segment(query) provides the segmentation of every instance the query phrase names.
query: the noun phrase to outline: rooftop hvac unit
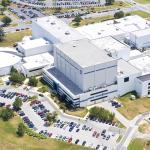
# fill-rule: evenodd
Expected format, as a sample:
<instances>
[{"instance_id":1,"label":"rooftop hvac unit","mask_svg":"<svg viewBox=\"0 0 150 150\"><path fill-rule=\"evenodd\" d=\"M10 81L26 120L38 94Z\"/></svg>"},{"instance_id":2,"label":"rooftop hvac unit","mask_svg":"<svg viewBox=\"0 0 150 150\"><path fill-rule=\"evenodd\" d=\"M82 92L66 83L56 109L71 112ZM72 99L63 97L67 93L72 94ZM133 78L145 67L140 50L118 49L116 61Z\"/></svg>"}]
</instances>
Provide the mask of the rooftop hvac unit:
<instances>
[{"instance_id":1,"label":"rooftop hvac unit","mask_svg":"<svg viewBox=\"0 0 150 150\"><path fill-rule=\"evenodd\" d=\"M70 35L70 33L71 32L67 31L66 30L65 35Z\"/></svg>"},{"instance_id":2,"label":"rooftop hvac unit","mask_svg":"<svg viewBox=\"0 0 150 150\"><path fill-rule=\"evenodd\" d=\"M111 57L112 57L112 55L110 51L107 55Z\"/></svg>"},{"instance_id":3,"label":"rooftop hvac unit","mask_svg":"<svg viewBox=\"0 0 150 150\"><path fill-rule=\"evenodd\" d=\"M55 25L56 23L55 22L51 22L51 25Z\"/></svg>"}]
</instances>

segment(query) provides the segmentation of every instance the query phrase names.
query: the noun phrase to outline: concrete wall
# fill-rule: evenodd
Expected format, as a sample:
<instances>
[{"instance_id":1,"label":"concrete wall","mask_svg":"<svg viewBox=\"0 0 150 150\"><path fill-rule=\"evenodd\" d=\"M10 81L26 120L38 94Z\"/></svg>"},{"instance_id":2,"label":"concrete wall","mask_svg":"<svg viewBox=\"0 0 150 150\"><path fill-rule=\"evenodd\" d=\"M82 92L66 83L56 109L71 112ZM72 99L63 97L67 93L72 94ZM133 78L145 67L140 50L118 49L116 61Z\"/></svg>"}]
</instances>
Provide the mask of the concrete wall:
<instances>
[{"instance_id":1,"label":"concrete wall","mask_svg":"<svg viewBox=\"0 0 150 150\"><path fill-rule=\"evenodd\" d=\"M35 55L39 54L52 51L52 45L49 44L38 47L27 49L25 49L18 44L18 47L19 51L23 53L25 57L26 55L26 57L29 56Z\"/></svg>"},{"instance_id":2,"label":"concrete wall","mask_svg":"<svg viewBox=\"0 0 150 150\"><path fill-rule=\"evenodd\" d=\"M48 41L53 43L57 43L61 42L57 39L47 31L37 24L36 21L33 21L32 24L32 37L35 38L39 38L39 37L43 38Z\"/></svg>"},{"instance_id":3,"label":"concrete wall","mask_svg":"<svg viewBox=\"0 0 150 150\"><path fill-rule=\"evenodd\" d=\"M131 32L130 37L131 42L135 44L138 49L142 49L144 47L150 47L150 34L148 35L138 37L137 38L133 32L132 34Z\"/></svg>"},{"instance_id":4,"label":"concrete wall","mask_svg":"<svg viewBox=\"0 0 150 150\"><path fill-rule=\"evenodd\" d=\"M123 95L131 91L134 91L136 87L136 82L135 81L136 77L140 76L141 74L142 73L138 73L134 74L126 76L120 76L119 78L119 75L117 80L118 86L118 96L119 96ZM129 77L129 81L128 82L124 82L124 78L127 78L125 77Z\"/></svg>"},{"instance_id":5,"label":"concrete wall","mask_svg":"<svg viewBox=\"0 0 150 150\"><path fill-rule=\"evenodd\" d=\"M136 81L136 85L135 89L137 93L140 97L144 97L150 95L149 93L148 95L148 91L150 91L150 88L147 87L150 87L149 82L150 84L150 80L143 82L137 78Z\"/></svg>"},{"instance_id":6,"label":"concrete wall","mask_svg":"<svg viewBox=\"0 0 150 150\"><path fill-rule=\"evenodd\" d=\"M116 60L109 62L101 64L99 64L83 68L67 56L60 50L57 48L55 48L54 53L54 66L61 72L66 76L73 82L81 89L84 91L88 91L92 89L97 87L101 87L107 85L113 84L116 82L117 66L117 62Z\"/></svg>"}]
</instances>

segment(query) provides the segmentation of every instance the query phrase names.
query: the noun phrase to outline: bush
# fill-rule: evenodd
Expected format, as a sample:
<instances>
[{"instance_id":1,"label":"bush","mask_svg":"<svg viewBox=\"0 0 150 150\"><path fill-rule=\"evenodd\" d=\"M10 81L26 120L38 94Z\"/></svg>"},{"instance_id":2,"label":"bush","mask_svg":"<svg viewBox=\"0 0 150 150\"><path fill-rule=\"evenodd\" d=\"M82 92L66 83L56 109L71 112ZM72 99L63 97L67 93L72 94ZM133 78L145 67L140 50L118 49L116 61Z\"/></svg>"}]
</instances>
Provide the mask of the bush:
<instances>
[{"instance_id":1,"label":"bush","mask_svg":"<svg viewBox=\"0 0 150 150\"><path fill-rule=\"evenodd\" d=\"M116 12L114 15L114 18L117 19L124 17L124 15L125 15L123 11L118 11L120 12Z\"/></svg>"},{"instance_id":2,"label":"bush","mask_svg":"<svg viewBox=\"0 0 150 150\"><path fill-rule=\"evenodd\" d=\"M32 86L36 87L38 83L38 80L34 77L30 77L29 80L29 85Z\"/></svg>"},{"instance_id":3,"label":"bush","mask_svg":"<svg viewBox=\"0 0 150 150\"><path fill-rule=\"evenodd\" d=\"M25 79L25 78L22 74L18 73L13 73L9 76L11 77L8 79L14 83L18 83L22 84L22 83Z\"/></svg>"},{"instance_id":4,"label":"bush","mask_svg":"<svg viewBox=\"0 0 150 150\"><path fill-rule=\"evenodd\" d=\"M104 109L105 108L99 107L94 107L90 109L89 114L90 112L89 117L94 117L100 119L112 121L114 120L115 114L110 112L109 111Z\"/></svg>"},{"instance_id":5,"label":"bush","mask_svg":"<svg viewBox=\"0 0 150 150\"><path fill-rule=\"evenodd\" d=\"M2 18L2 22L4 23L4 26L6 26L10 24L12 20L10 19L12 18L10 18L6 16Z\"/></svg>"},{"instance_id":6,"label":"bush","mask_svg":"<svg viewBox=\"0 0 150 150\"><path fill-rule=\"evenodd\" d=\"M42 87L38 89L38 91L43 93L48 92L48 87L44 86L42 86Z\"/></svg>"},{"instance_id":7,"label":"bush","mask_svg":"<svg viewBox=\"0 0 150 150\"><path fill-rule=\"evenodd\" d=\"M16 98L14 102L13 103L13 107L16 111L20 110L20 109L22 105L22 100L20 98Z\"/></svg>"},{"instance_id":8,"label":"bush","mask_svg":"<svg viewBox=\"0 0 150 150\"><path fill-rule=\"evenodd\" d=\"M23 137L25 133L25 127L23 123L19 123L18 127L17 132L16 132L19 137Z\"/></svg>"},{"instance_id":9,"label":"bush","mask_svg":"<svg viewBox=\"0 0 150 150\"><path fill-rule=\"evenodd\" d=\"M32 130L26 126L25 127L25 133L29 136L35 137L39 139L45 139L47 138L43 135L37 133Z\"/></svg>"},{"instance_id":10,"label":"bush","mask_svg":"<svg viewBox=\"0 0 150 150\"><path fill-rule=\"evenodd\" d=\"M14 117L14 113L13 110L12 110L9 108L3 108L0 113L0 117L4 120L2 121L7 121L13 117Z\"/></svg>"}]
</instances>

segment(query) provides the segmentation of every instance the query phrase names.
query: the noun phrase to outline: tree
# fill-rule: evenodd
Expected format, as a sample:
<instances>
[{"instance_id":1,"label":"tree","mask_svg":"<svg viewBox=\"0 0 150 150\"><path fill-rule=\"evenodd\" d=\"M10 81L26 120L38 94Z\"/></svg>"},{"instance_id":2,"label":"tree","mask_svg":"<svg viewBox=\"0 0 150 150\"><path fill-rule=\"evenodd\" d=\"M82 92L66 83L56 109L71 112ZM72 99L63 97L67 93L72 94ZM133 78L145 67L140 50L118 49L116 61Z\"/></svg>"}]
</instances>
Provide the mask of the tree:
<instances>
[{"instance_id":1,"label":"tree","mask_svg":"<svg viewBox=\"0 0 150 150\"><path fill-rule=\"evenodd\" d=\"M117 19L124 17L124 15L125 15L123 11L118 11L120 12L116 12L114 15L114 18Z\"/></svg>"},{"instance_id":2,"label":"tree","mask_svg":"<svg viewBox=\"0 0 150 150\"><path fill-rule=\"evenodd\" d=\"M20 83L21 84L25 79L24 75L18 72L14 72L10 73L10 75L9 80L13 82L14 83Z\"/></svg>"},{"instance_id":3,"label":"tree","mask_svg":"<svg viewBox=\"0 0 150 150\"><path fill-rule=\"evenodd\" d=\"M9 5L10 3L10 1L8 0L2 0L1 3L1 5L5 7Z\"/></svg>"},{"instance_id":4,"label":"tree","mask_svg":"<svg viewBox=\"0 0 150 150\"><path fill-rule=\"evenodd\" d=\"M17 69L12 66L11 69L10 73L18 73Z\"/></svg>"},{"instance_id":5,"label":"tree","mask_svg":"<svg viewBox=\"0 0 150 150\"><path fill-rule=\"evenodd\" d=\"M47 115L47 119L49 122L51 124L55 122L56 122L57 114L58 113L54 112L52 113L48 113Z\"/></svg>"},{"instance_id":6,"label":"tree","mask_svg":"<svg viewBox=\"0 0 150 150\"><path fill-rule=\"evenodd\" d=\"M74 21L76 26L79 26L82 19L80 15L76 15L78 16L75 16L74 20L72 21Z\"/></svg>"},{"instance_id":7,"label":"tree","mask_svg":"<svg viewBox=\"0 0 150 150\"><path fill-rule=\"evenodd\" d=\"M106 5L112 5L113 4L115 0L106 0Z\"/></svg>"},{"instance_id":8,"label":"tree","mask_svg":"<svg viewBox=\"0 0 150 150\"><path fill-rule=\"evenodd\" d=\"M110 112L109 111L104 109L105 108L99 107L94 107L92 108L91 108L89 112L91 114L88 116L93 117L95 117L96 118L105 120L112 121L114 120L115 114Z\"/></svg>"},{"instance_id":9,"label":"tree","mask_svg":"<svg viewBox=\"0 0 150 150\"><path fill-rule=\"evenodd\" d=\"M19 123L18 126L17 132L16 132L19 137L23 137L25 133L25 127L23 123Z\"/></svg>"},{"instance_id":10,"label":"tree","mask_svg":"<svg viewBox=\"0 0 150 150\"><path fill-rule=\"evenodd\" d=\"M14 110L18 111L18 109L19 111L22 105L22 100L20 98L16 98L14 102L13 101L13 106Z\"/></svg>"},{"instance_id":11,"label":"tree","mask_svg":"<svg viewBox=\"0 0 150 150\"><path fill-rule=\"evenodd\" d=\"M56 9L55 7L55 13L60 13L62 8L61 7L57 7Z\"/></svg>"},{"instance_id":12,"label":"tree","mask_svg":"<svg viewBox=\"0 0 150 150\"><path fill-rule=\"evenodd\" d=\"M34 77L30 77L29 80L29 85L32 86L36 87L38 83L38 80Z\"/></svg>"},{"instance_id":13,"label":"tree","mask_svg":"<svg viewBox=\"0 0 150 150\"><path fill-rule=\"evenodd\" d=\"M2 22L4 23L4 26L6 26L10 24L12 20L10 19L12 18L10 18L6 16L2 18Z\"/></svg>"},{"instance_id":14,"label":"tree","mask_svg":"<svg viewBox=\"0 0 150 150\"><path fill-rule=\"evenodd\" d=\"M13 109L12 111L10 108L5 108L3 109L2 110L0 114L0 117L5 121L7 121L13 117L14 115Z\"/></svg>"},{"instance_id":15,"label":"tree","mask_svg":"<svg viewBox=\"0 0 150 150\"><path fill-rule=\"evenodd\" d=\"M5 35L3 30L4 29L0 28L0 41L2 41L3 40Z\"/></svg>"}]
</instances>

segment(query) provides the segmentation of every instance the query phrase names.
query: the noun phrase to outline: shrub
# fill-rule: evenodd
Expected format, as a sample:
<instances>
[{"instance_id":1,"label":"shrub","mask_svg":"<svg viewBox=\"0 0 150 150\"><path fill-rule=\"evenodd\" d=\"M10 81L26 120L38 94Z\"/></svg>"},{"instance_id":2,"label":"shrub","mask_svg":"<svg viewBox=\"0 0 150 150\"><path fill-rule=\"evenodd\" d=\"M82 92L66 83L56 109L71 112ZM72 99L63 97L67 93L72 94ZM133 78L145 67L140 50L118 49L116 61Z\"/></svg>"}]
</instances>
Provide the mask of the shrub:
<instances>
[{"instance_id":1,"label":"shrub","mask_svg":"<svg viewBox=\"0 0 150 150\"><path fill-rule=\"evenodd\" d=\"M16 132L19 137L23 137L25 133L25 127L23 123L19 123L18 127L17 132Z\"/></svg>"},{"instance_id":2,"label":"shrub","mask_svg":"<svg viewBox=\"0 0 150 150\"><path fill-rule=\"evenodd\" d=\"M34 77L30 77L29 80L29 85L32 86L36 87L38 83L38 80Z\"/></svg>"},{"instance_id":3,"label":"shrub","mask_svg":"<svg viewBox=\"0 0 150 150\"><path fill-rule=\"evenodd\" d=\"M13 110L12 110L9 108L3 108L0 113L0 117L4 120L2 121L7 121L13 117L14 117L14 113Z\"/></svg>"},{"instance_id":4,"label":"shrub","mask_svg":"<svg viewBox=\"0 0 150 150\"><path fill-rule=\"evenodd\" d=\"M124 12L122 11L118 11L120 12L117 12L114 14L114 18L117 19L124 17Z\"/></svg>"}]
</instances>

